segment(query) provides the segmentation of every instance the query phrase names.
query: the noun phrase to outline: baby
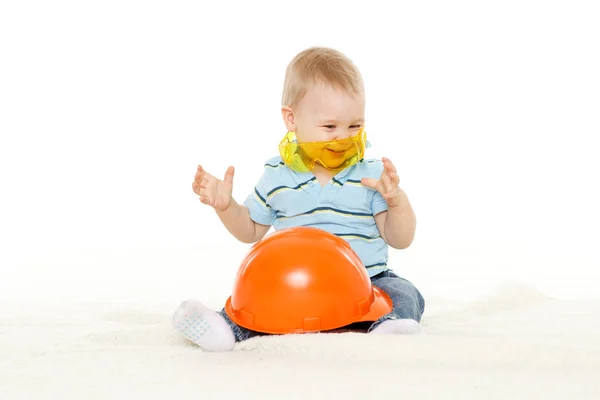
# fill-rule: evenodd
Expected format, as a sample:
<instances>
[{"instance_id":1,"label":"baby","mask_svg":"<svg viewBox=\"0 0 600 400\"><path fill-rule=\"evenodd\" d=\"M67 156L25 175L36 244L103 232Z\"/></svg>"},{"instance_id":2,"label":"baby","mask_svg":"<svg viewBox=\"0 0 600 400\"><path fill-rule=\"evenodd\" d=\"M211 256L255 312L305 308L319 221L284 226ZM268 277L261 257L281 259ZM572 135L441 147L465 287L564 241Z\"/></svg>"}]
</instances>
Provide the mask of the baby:
<instances>
[{"instance_id":1,"label":"baby","mask_svg":"<svg viewBox=\"0 0 600 400\"><path fill-rule=\"evenodd\" d=\"M393 303L393 310L368 327L369 334L407 334L420 332L420 322L424 309L424 299L413 284L395 274L388 266L388 248L405 249L412 243L415 234L416 218L406 194L399 186L399 175L390 159L369 160L362 157L367 146L365 129L365 94L361 74L351 60L336 50L325 48L310 48L298 54L290 63L286 71L282 102L282 116L288 133L280 145L280 156L272 158L264 164L264 172L251 193L241 205L232 198L234 168L229 166L222 181L198 166L192 187L201 202L213 208L224 225L233 236L244 243L253 243L263 238L272 226L276 229L298 226L309 226L324 229L348 241L363 263L373 284L389 295ZM196 300L187 300L173 314L173 326L195 344L207 351L228 351L234 348L235 343L261 334L236 325L223 310L215 312Z\"/></svg>"}]
</instances>

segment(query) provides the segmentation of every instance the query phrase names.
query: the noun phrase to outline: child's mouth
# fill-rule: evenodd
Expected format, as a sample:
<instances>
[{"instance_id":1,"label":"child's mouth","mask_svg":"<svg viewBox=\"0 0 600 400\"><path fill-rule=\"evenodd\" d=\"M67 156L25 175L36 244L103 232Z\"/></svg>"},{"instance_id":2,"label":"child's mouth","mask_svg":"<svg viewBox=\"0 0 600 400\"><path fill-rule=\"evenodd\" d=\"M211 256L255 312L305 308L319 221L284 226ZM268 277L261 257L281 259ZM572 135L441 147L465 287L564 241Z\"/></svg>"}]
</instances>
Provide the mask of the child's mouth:
<instances>
[{"instance_id":1,"label":"child's mouth","mask_svg":"<svg viewBox=\"0 0 600 400\"><path fill-rule=\"evenodd\" d=\"M346 149L335 149L327 148L328 151L335 154L341 154L346 152L348 150Z\"/></svg>"}]
</instances>

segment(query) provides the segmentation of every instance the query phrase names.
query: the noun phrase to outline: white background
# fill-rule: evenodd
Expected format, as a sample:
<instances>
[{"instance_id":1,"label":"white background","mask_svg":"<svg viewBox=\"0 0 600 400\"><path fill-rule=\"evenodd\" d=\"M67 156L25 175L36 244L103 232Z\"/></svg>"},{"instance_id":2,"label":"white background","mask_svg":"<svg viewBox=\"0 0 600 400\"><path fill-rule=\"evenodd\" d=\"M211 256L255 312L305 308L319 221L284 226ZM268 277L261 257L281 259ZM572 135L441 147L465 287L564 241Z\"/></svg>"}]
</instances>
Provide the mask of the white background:
<instances>
[{"instance_id":1,"label":"white background","mask_svg":"<svg viewBox=\"0 0 600 400\"><path fill-rule=\"evenodd\" d=\"M367 91L367 127L373 147L370 157L385 155L394 161L419 219L414 245L403 251L390 250L395 271L411 280L428 296L458 298L480 296L508 279L530 284L551 295L565 297L598 297L600 220L598 136L600 132L600 16L592 1L412 2L259 2L142 1L52 2L5 1L0 6L0 148L1 208L0 299L60 301L179 301L191 297L225 300L247 245L236 242L220 224L213 211L200 203L190 187L198 163L221 177L228 165L236 166L234 197L243 202L261 173L263 161L276 154L276 145L285 132L280 113L280 99L285 66L297 52L314 45L336 47L354 60L363 73Z\"/></svg>"}]
</instances>

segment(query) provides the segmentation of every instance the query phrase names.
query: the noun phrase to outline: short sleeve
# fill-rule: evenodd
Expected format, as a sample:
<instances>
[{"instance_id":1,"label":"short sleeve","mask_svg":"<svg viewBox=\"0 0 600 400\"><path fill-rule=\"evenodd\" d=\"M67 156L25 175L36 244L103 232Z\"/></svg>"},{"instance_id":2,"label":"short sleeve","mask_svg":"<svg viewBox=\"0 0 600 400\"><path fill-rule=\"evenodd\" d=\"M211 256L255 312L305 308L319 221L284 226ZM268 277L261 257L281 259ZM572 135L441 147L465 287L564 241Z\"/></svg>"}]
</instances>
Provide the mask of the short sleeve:
<instances>
[{"instance_id":1,"label":"short sleeve","mask_svg":"<svg viewBox=\"0 0 600 400\"><path fill-rule=\"evenodd\" d=\"M247 197L244 203L244 205L248 208L251 219L255 222L264 225L272 225L274 222L276 217L276 213L268 203L267 199L268 189L268 170L266 169L251 193Z\"/></svg>"},{"instance_id":2,"label":"short sleeve","mask_svg":"<svg viewBox=\"0 0 600 400\"><path fill-rule=\"evenodd\" d=\"M387 202L379 192L375 192L375 193L372 200L372 214L375 215L388 210L388 206Z\"/></svg>"}]
</instances>

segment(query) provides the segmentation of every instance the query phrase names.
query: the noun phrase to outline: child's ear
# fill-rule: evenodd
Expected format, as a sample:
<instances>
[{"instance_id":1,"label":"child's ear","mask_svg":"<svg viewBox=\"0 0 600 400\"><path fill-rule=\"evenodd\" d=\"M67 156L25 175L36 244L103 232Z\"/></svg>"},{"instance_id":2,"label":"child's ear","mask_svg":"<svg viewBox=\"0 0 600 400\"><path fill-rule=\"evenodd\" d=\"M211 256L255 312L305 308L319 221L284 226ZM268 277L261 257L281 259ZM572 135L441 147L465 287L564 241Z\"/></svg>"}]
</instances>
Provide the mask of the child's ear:
<instances>
[{"instance_id":1,"label":"child's ear","mask_svg":"<svg viewBox=\"0 0 600 400\"><path fill-rule=\"evenodd\" d=\"M296 128L295 121L295 116L293 111L291 107L285 106L283 107L282 108L282 115L286 129L290 132L295 132Z\"/></svg>"}]
</instances>

